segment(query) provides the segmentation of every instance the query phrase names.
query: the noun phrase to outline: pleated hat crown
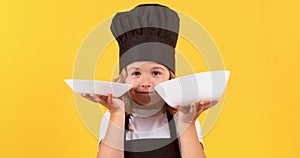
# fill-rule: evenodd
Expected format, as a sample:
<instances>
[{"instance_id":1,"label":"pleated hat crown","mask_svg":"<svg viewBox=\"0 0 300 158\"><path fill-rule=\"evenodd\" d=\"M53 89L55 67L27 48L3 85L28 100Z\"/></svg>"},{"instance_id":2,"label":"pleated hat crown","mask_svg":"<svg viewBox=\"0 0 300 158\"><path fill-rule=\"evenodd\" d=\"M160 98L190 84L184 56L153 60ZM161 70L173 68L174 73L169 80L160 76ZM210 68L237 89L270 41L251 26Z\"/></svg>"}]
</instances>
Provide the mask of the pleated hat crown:
<instances>
[{"instance_id":1,"label":"pleated hat crown","mask_svg":"<svg viewBox=\"0 0 300 158\"><path fill-rule=\"evenodd\" d=\"M175 73L175 48L177 43L179 28L179 22L180 22L178 14L173 10L165 6L158 4L143 4L136 7L129 11L117 13L113 18L110 29L113 35L117 41L119 45L119 55L120 59L119 64L120 71L124 68L129 64L136 61L153 61L161 64L167 67Z\"/></svg>"}]
</instances>

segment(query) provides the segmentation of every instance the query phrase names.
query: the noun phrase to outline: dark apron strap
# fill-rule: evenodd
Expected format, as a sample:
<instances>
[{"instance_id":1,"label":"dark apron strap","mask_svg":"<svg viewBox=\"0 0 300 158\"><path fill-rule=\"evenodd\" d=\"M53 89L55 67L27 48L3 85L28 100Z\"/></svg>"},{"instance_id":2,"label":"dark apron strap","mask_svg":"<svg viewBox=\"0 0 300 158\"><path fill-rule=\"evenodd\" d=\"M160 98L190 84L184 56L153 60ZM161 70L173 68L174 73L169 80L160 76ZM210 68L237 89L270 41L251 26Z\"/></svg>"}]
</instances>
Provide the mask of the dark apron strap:
<instances>
[{"instance_id":1,"label":"dark apron strap","mask_svg":"<svg viewBox=\"0 0 300 158\"><path fill-rule=\"evenodd\" d=\"M175 123L175 121L172 114L167 110L166 111L168 120L170 135L171 139L174 140L177 138L177 131Z\"/></svg>"}]
</instances>

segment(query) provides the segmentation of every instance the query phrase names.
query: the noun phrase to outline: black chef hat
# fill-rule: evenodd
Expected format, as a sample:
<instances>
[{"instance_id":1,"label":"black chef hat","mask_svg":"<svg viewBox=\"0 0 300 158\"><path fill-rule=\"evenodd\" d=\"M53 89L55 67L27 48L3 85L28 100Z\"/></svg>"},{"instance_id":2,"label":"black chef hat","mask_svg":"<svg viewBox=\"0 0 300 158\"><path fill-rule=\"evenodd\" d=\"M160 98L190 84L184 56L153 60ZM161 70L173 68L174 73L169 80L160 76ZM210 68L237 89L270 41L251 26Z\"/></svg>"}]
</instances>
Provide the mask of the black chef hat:
<instances>
[{"instance_id":1,"label":"black chef hat","mask_svg":"<svg viewBox=\"0 0 300 158\"><path fill-rule=\"evenodd\" d=\"M113 17L110 29L112 33L116 39L119 45L119 49L120 63L119 65L120 71L124 68L129 64L136 61L153 61L164 65L168 68L175 73L175 49L177 41L179 29L179 17L176 12L169 8L165 6L158 4L143 4L136 7L129 11L123 12L118 13Z\"/></svg>"}]
</instances>

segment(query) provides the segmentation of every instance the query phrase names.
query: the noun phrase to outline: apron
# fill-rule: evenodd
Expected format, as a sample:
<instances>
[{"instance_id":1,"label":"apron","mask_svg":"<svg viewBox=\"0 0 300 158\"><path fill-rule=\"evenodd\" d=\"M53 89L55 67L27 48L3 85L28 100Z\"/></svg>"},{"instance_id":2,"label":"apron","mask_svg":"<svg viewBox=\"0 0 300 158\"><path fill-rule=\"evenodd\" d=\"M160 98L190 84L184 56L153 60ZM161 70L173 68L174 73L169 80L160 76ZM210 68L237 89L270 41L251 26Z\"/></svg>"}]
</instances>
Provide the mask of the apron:
<instances>
[{"instance_id":1,"label":"apron","mask_svg":"<svg viewBox=\"0 0 300 158\"><path fill-rule=\"evenodd\" d=\"M126 131L128 131L129 130L128 125L130 117L130 115L126 115L125 120L124 144L124 158L181 158L177 136L176 128L174 120L172 114L167 110L166 109L167 115L170 134L170 138L156 138L146 139L130 140L126 140Z\"/></svg>"}]
</instances>

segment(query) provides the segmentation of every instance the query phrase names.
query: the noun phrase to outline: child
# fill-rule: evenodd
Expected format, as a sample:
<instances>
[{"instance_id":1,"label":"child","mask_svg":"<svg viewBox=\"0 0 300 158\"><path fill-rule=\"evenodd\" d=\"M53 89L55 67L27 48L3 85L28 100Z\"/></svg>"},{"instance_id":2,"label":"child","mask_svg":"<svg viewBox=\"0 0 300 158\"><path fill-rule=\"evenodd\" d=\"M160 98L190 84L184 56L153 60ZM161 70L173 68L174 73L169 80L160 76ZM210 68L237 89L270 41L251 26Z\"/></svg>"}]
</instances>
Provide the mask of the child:
<instances>
[{"instance_id":1,"label":"child","mask_svg":"<svg viewBox=\"0 0 300 158\"><path fill-rule=\"evenodd\" d=\"M179 28L179 18L176 12L165 6L157 4L142 4L127 12L120 12L114 16L111 26L111 30L119 45L120 49L120 76L114 81L133 85L129 92L120 98L113 98L111 93L106 96L87 94L82 94L82 96L90 100L101 104L108 109L102 120L100 130L100 138L98 158L146 158L150 157L161 158L184 158L205 157L202 145L202 141L201 130L197 119L200 114L209 107L217 103L216 101L212 102L202 101L190 105L184 108L179 106L175 109L168 106L154 90L155 85L171 79L175 78L175 49L177 41Z\"/></svg>"}]
</instances>

